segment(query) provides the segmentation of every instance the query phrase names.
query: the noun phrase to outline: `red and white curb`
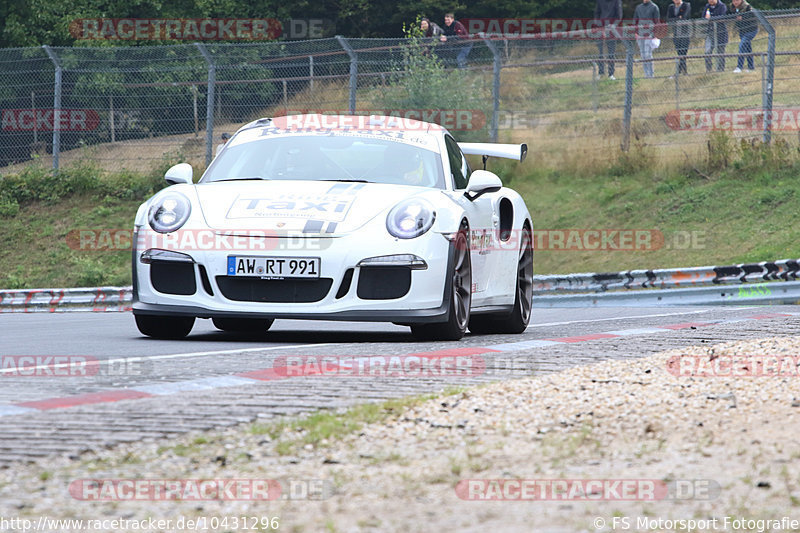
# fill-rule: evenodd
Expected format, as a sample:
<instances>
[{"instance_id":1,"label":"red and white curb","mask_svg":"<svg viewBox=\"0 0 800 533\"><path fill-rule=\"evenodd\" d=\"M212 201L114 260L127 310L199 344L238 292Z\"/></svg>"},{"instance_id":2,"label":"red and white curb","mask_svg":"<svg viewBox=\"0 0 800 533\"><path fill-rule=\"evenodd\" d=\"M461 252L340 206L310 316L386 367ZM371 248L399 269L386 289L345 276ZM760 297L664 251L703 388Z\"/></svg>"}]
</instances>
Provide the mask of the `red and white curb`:
<instances>
[{"instance_id":1,"label":"red and white curb","mask_svg":"<svg viewBox=\"0 0 800 533\"><path fill-rule=\"evenodd\" d=\"M223 388L251 385L268 381L291 379L282 367L271 367L230 375L202 378L177 382L146 384L124 389L117 389L72 396L48 398L39 400L0 405L0 417L64 408L170 395L187 392L206 391ZM435 358L461 356L471 356L492 353L504 353L551 346L640 335L649 335L685 329L721 325L748 321L791 317L800 315L800 313L770 313L735 319L688 322L668 325L618 330L568 337L540 339L499 344L482 347L464 347L408 354L404 356ZM369 356L352 356L351 359L369 358Z\"/></svg>"}]
</instances>

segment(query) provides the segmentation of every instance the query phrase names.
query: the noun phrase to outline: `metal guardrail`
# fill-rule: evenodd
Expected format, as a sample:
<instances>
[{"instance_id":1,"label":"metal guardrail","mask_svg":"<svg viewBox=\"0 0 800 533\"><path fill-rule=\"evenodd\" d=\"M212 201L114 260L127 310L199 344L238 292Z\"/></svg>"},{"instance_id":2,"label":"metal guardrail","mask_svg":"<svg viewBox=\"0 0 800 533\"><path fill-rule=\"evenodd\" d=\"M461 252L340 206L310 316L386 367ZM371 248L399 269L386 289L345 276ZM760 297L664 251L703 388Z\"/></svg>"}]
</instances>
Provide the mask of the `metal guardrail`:
<instances>
[{"instance_id":1,"label":"metal guardrail","mask_svg":"<svg viewBox=\"0 0 800 533\"><path fill-rule=\"evenodd\" d=\"M777 261L733 265L647 270L632 270L616 272L533 276L534 307L544 307L699 305L732 305L800 303L800 259L786 259ZM0 290L0 313L17 312L125 312L131 310L132 287L115 287Z\"/></svg>"},{"instance_id":2,"label":"metal guardrail","mask_svg":"<svg viewBox=\"0 0 800 533\"><path fill-rule=\"evenodd\" d=\"M601 273L584 273L561 275L550 275L534 276L533 281L534 294L558 292L603 292L615 290L659 289L680 288L712 285L776 281L795 281L800 271L800 259L786 259L777 261L721 266L712 266L669 269L635 270Z\"/></svg>"},{"instance_id":3,"label":"metal guardrail","mask_svg":"<svg viewBox=\"0 0 800 533\"><path fill-rule=\"evenodd\" d=\"M38 312L121 312L131 311L132 293L132 287L122 287L67 288L47 289L0 290L0 313L19 312L29 313Z\"/></svg>"},{"instance_id":4,"label":"metal guardrail","mask_svg":"<svg viewBox=\"0 0 800 533\"><path fill-rule=\"evenodd\" d=\"M733 305L792 304L800 302L800 284L797 280L800 264L798 259L786 259L777 261L731 265L649 270L633 270L603 273L583 273L558 276L534 276L534 306L541 307L633 306L694 305Z\"/></svg>"}]
</instances>

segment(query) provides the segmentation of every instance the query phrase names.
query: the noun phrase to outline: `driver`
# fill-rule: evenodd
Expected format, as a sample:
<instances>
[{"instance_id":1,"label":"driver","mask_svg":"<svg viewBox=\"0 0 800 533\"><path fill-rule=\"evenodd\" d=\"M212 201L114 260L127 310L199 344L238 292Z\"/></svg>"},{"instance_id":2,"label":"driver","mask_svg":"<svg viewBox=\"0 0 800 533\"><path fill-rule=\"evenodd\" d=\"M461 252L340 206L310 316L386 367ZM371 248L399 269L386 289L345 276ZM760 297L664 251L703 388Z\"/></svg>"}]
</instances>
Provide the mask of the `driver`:
<instances>
[{"instance_id":1,"label":"driver","mask_svg":"<svg viewBox=\"0 0 800 533\"><path fill-rule=\"evenodd\" d=\"M423 159L419 149L411 146L403 145L387 148L387 170L402 180L402 184L420 186L427 185L425 177Z\"/></svg>"}]
</instances>

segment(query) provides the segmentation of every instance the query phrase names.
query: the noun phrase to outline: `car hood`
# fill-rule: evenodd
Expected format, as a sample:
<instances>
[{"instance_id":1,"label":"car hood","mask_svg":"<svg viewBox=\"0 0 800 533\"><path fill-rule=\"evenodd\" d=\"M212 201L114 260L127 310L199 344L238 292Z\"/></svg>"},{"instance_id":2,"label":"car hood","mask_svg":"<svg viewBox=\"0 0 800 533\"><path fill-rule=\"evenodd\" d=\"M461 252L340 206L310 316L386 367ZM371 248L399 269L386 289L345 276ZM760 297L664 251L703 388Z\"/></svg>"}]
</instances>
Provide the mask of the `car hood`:
<instances>
[{"instance_id":1,"label":"car hood","mask_svg":"<svg viewBox=\"0 0 800 533\"><path fill-rule=\"evenodd\" d=\"M210 228L228 233L259 231L270 231L319 236L338 236L357 229L401 200L431 190L423 187L399 185L321 181L242 181L205 182L195 186L203 217Z\"/></svg>"}]
</instances>

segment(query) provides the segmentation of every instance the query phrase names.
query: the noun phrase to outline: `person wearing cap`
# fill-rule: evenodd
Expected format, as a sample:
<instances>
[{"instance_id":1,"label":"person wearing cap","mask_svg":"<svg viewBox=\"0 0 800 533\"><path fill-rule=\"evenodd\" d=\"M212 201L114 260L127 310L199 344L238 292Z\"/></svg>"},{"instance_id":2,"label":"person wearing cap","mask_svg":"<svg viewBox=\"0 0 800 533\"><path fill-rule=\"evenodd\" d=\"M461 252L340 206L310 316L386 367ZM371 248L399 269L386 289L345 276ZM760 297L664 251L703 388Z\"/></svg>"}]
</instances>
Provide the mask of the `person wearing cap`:
<instances>
[{"instance_id":1,"label":"person wearing cap","mask_svg":"<svg viewBox=\"0 0 800 533\"><path fill-rule=\"evenodd\" d=\"M721 54L717 59L717 71L725 71L725 51L728 40L728 33L725 20L727 13L727 8L724 3L718 0L709 0L703 9L702 14L707 23L705 42L705 53L707 56L713 54ZM712 57L705 57L706 71L711 73L712 67Z\"/></svg>"},{"instance_id":2,"label":"person wearing cap","mask_svg":"<svg viewBox=\"0 0 800 533\"><path fill-rule=\"evenodd\" d=\"M222 142L221 143L217 145L215 152L215 157L219 155L220 152L224 147L230 136L228 133L222 133L221 138Z\"/></svg>"},{"instance_id":3,"label":"person wearing cap","mask_svg":"<svg viewBox=\"0 0 800 533\"><path fill-rule=\"evenodd\" d=\"M730 13L736 15L735 20L735 26L740 36L739 55L737 59L737 67L733 73L741 73L744 66L744 61L746 57L749 72L754 71L754 59L752 55L752 41L755 37L758 31L758 25L753 14L751 5L745 0L732 0Z\"/></svg>"}]
</instances>

